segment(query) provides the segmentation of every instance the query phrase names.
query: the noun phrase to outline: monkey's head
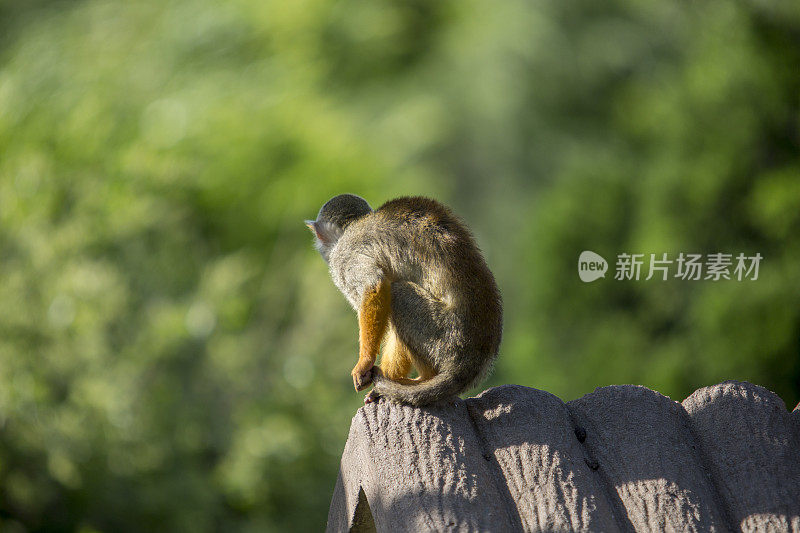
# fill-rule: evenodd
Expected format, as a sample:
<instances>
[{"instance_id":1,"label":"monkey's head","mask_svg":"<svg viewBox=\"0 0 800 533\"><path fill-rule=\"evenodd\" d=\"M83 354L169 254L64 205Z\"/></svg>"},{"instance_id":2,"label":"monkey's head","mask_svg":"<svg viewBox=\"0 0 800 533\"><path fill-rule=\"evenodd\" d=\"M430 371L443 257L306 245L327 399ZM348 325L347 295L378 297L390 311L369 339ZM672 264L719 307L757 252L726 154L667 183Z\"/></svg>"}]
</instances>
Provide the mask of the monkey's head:
<instances>
[{"instance_id":1,"label":"monkey's head","mask_svg":"<svg viewBox=\"0 0 800 533\"><path fill-rule=\"evenodd\" d=\"M305 220L306 225L315 233L315 246L327 263L330 252L349 224L361 217L372 212L371 206L362 198L352 194L343 194L334 197L324 204L318 214L316 220Z\"/></svg>"}]
</instances>

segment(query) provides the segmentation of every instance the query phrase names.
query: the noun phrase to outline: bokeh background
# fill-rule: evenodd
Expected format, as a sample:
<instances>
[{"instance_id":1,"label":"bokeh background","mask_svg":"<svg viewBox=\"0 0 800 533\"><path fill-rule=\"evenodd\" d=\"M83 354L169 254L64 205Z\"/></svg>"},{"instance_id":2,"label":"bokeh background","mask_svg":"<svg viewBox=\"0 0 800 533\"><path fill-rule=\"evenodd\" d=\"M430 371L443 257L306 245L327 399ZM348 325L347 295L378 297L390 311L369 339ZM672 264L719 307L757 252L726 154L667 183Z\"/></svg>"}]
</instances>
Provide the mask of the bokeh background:
<instances>
[{"instance_id":1,"label":"bokeh background","mask_svg":"<svg viewBox=\"0 0 800 533\"><path fill-rule=\"evenodd\" d=\"M4 531L311 531L323 527L351 417L362 402L349 377L357 352L356 317L333 285L302 221L336 193L356 192L376 206L400 194L425 194L451 205L472 227L505 296L505 333L498 366L488 385L510 382L545 389L568 401L606 384L639 383L680 400L697 388L727 379L749 380L776 391L792 409L800 393L800 3L751 0L688 2L562 0L341 1L0 0L0 528ZM617 253L760 253L763 257L758 281L614 281L612 276L587 285L577 279L577 255L588 248L613 261Z\"/></svg>"}]
</instances>

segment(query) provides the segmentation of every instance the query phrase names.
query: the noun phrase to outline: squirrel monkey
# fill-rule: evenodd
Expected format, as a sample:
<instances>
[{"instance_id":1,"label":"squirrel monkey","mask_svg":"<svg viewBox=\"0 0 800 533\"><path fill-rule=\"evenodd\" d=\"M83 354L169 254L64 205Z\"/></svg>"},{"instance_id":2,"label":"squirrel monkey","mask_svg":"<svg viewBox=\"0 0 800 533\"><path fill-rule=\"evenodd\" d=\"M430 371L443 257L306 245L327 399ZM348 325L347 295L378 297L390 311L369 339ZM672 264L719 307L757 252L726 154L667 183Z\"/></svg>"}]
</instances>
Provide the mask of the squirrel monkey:
<instances>
[{"instance_id":1,"label":"squirrel monkey","mask_svg":"<svg viewBox=\"0 0 800 533\"><path fill-rule=\"evenodd\" d=\"M314 221L305 222L315 234L315 245L328 265L334 283L358 313L360 350L358 362L351 373L357 392L374 383L374 387L364 400L366 404L383 396L397 402L418 406L433 403L458 394L477 384L488 374L497 355L502 334L502 305L499 290L469 230L448 208L434 200L422 197L404 197L391 200L374 211L362 197L343 193L325 203ZM382 344L381 364L375 367L375 360ZM419 376L413 380L408 377L413 365Z\"/></svg>"}]
</instances>

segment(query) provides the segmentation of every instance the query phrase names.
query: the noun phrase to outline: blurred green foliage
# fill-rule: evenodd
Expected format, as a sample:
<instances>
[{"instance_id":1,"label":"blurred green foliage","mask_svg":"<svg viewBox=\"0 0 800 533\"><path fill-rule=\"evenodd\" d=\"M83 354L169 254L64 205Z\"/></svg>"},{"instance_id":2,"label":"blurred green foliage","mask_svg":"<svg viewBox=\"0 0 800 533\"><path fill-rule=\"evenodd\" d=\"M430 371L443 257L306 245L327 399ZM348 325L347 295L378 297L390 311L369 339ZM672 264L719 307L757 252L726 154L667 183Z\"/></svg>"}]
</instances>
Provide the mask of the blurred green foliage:
<instances>
[{"instance_id":1,"label":"blurred green foliage","mask_svg":"<svg viewBox=\"0 0 800 533\"><path fill-rule=\"evenodd\" d=\"M324 523L349 422L362 397L352 392L349 373L357 354L355 317L333 286L303 224L331 195L356 192L376 206L397 194L429 194L453 206L472 226L505 295L506 326L500 361L490 384L512 382L543 388L568 400L610 383L640 383L681 400L696 388L726 379L750 380L778 392L792 408L800 395L800 5L788 2L544 2L300 1L18 1L1 0L0 15L0 527L4 531L317 531ZM761 253L764 258L757 282L578 281L576 259L587 248L613 261L617 253Z\"/></svg>"}]
</instances>

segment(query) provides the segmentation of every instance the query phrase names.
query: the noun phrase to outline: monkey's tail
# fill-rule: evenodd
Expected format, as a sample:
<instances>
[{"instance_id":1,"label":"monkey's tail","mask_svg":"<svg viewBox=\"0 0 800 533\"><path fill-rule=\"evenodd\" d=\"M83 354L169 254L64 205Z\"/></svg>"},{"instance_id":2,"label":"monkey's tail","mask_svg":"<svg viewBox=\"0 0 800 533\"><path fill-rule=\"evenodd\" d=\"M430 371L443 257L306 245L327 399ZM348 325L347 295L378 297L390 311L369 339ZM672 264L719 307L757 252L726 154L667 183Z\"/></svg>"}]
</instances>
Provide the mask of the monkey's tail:
<instances>
[{"instance_id":1,"label":"monkey's tail","mask_svg":"<svg viewBox=\"0 0 800 533\"><path fill-rule=\"evenodd\" d=\"M406 385L393 381L378 373L374 376L374 391L379 395L400 403L416 406L428 405L457 395L471 387L486 373L485 369L466 366L453 371L443 371L427 380L414 385Z\"/></svg>"}]
</instances>

